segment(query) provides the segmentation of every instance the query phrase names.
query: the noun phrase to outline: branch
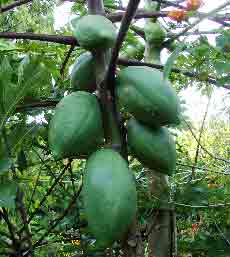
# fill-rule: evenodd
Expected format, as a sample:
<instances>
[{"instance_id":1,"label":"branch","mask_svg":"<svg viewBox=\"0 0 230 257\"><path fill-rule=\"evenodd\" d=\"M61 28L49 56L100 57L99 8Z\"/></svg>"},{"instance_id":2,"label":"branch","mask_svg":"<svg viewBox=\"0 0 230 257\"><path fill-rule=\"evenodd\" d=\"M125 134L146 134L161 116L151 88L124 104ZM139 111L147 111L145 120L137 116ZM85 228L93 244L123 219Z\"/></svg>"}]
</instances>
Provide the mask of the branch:
<instances>
[{"instance_id":1,"label":"branch","mask_svg":"<svg viewBox=\"0 0 230 257\"><path fill-rule=\"evenodd\" d=\"M68 51L64 60L60 69L60 74L63 79L64 76L65 68L73 51L75 47L74 45L71 45L70 49Z\"/></svg>"},{"instance_id":2,"label":"branch","mask_svg":"<svg viewBox=\"0 0 230 257\"><path fill-rule=\"evenodd\" d=\"M15 245L17 244L17 239L15 237L15 233L13 225L9 219L7 211L5 208L2 208L2 211L0 208L0 213L2 217L6 223L10 234L10 238L12 241L14 246Z\"/></svg>"},{"instance_id":3,"label":"branch","mask_svg":"<svg viewBox=\"0 0 230 257\"><path fill-rule=\"evenodd\" d=\"M171 6L176 7L180 9L185 9L186 11L186 7L177 3L171 2L172 1L160 0L152 0L155 2L161 3L167 5L167 6Z\"/></svg>"},{"instance_id":4,"label":"branch","mask_svg":"<svg viewBox=\"0 0 230 257\"><path fill-rule=\"evenodd\" d=\"M26 233L25 238L28 242L30 248L33 249L32 246L32 236L30 227L28 223L28 218L27 211L23 202L23 197L24 195L22 191L18 190L16 198L16 206L19 213L24 227L25 227L25 231ZM34 253L32 252L31 251L31 256L34 257Z\"/></svg>"},{"instance_id":5,"label":"branch","mask_svg":"<svg viewBox=\"0 0 230 257\"><path fill-rule=\"evenodd\" d=\"M130 0L127 7L124 17L123 17L119 31L115 45L113 49L112 54L108 68L108 71L106 75L106 84L107 84L111 94L113 107L112 105L113 110L113 114L116 122L120 130L121 134L121 152L124 158L128 160L127 150L126 137L126 131L124 125L120 116L120 113L117 112L116 100L115 95L115 77L116 65L120 49L121 49L124 40L128 31L130 25L138 7L140 0L134 0L132 1Z\"/></svg>"},{"instance_id":6,"label":"branch","mask_svg":"<svg viewBox=\"0 0 230 257\"><path fill-rule=\"evenodd\" d=\"M61 44L70 45L79 46L79 45L77 41L74 37L70 36L48 35L46 34L24 33L10 32L9 32L0 32L0 38L17 39L22 39L35 40L49 42L57 43Z\"/></svg>"},{"instance_id":7,"label":"branch","mask_svg":"<svg viewBox=\"0 0 230 257\"><path fill-rule=\"evenodd\" d=\"M28 220L28 222L29 224L37 212L46 200L47 198L52 192L55 187L61 179L65 172L69 167L72 164L69 162L62 171L59 175L55 180L51 187L48 190L41 201L40 202L37 208L33 211Z\"/></svg>"},{"instance_id":8,"label":"branch","mask_svg":"<svg viewBox=\"0 0 230 257\"><path fill-rule=\"evenodd\" d=\"M178 206L191 208L198 209L204 209L206 208L211 209L220 208L224 208L228 206L230 206L230 202L228 203L219 203L215 204L199 205L193 205L181 203L175 202L169 202L166 200L159 199L159 198L153 195L152 195L155 199L161 202L167 203L168 204L173 206L171 207Z\"/></svg>"},{"instance_id":9,"label":"branch","mask_svg":"<svg viewBox=\"0 0 230 257\"><path fill-rule=\"evenodd\" d=\"M208 100L208 101L204 115L201 126L198 140L197 145L197 146L194 162L194 168L192 168L192 177L194 177L195 173L195 167L197 164L199 155L200 145L202 134L204 129L205 121L207 116L210 103L211 99L211 94Z\"/></svg>"},{"instance_id":10,"label":"branch","mask_svg":"<svg viewBox=\"0 0 230 257\"><path fill-rule=\"evenodd\" d=\"M209 18L209 17L214 15L215 13L224 8L230 4L230 1L228 0L228 1L209 12L205 14L194 22L188 26L186 28L176 35L165 41L164 44L165 46L169 44L174 41L174 40L180 38L178 37L182 36L191 29L195 27L197 25L202 21L207 18Z\"/></svg>"},{"instance_id":11,"label":"branch","mask_svg":"<svg viewBox=\"0 0 230 257\"><path fill-rule=\"evenodd\" d=\"M29 218L27 223L29 224L32 220L40 208L46 200L47 198L52 192L55 187L61 179L67 169L69 168L70 164L71 163L68 163L59 175L55 180L51 187L48 190L40 202L38 206L31 214ZM25 228L25 226L24 226L20 229L19 233L21 233Z\"/></svg>"},{"instance_id":12,"label":"branch","mask_svg":"<svg viewBox=\"0 0 230 257\"><path fill-rule=\"evenodd\" d=\"M222 237L226 242L230 247L230 241L229 240L225 235L216 222L215 221L215 225L218 231L221 235Z\"/></svg>"},{"instance_id":13,"label":"branch","mask_svg":"<svg viewBox=\"0 0 230 257\"><path fill-rule=\"evenodd\" d=\"M209 172L216 173L223 175L230 175L230 172L221 172L210 169L203 167L186 164L182 164L184 163L177 162L176 164L180 166L191 168L193 168ZM190 173L191 171L187 172L183 172L183 175L185 173ZM182 173L178 173L174 174L177 175L182 174Z\"/></svg>"},{"instance_id":14,"label":"branch","mask_svg":"<svg viewBox=\"0 0 230 257\"><path fill-rule=\"evenodd\" d=\"M199 143L199 141L196 136L191 127L185 119L183 119L183 120L189 129L191 133L196 141L204 151L214 159L228 163L230 163L230 161L219 157L214 156L214 155L207 150L204 146Z\"/></svg>"},{"instance_id":15,"label":"branch","mask_svg":"<svg viewBox=\"0 0 230 257\"><path fill-rule=\"evenodd\" d=\"M43 240L60 222L69 212L76 203L76 201L80 194L82 189L82 183L80 183L79 187L76 193L72 198L72 199L69 204L67 208L64 210L62 215L57 218L51 226L41 237L33 246L33 248L35 248L40 245L40 244ZM31 251L30 249L29 252ZM28 254L27 252L27 254L26 257Z\"/></svg>"},{"instance_id":16,"label":"branch","mask_svg":"<svg viewBox=\"0 0 230 257\"><path fill-rule=\"evenodd\" d=\"M118 34L115 46L112 52L112 54L108 70L107 79L107 84L110 85L110 88L112 96L114 96L115 82L115 72L117 59L123 42L125 38L131 22L134 16L139 4L140 0L132 0L134 1L129 1L129 5L128 3L127 9L121 23L120 29Z\"/></svg>"},{"instance_id":17,"label":"branch","mask_svg":"<svg viewBox=\"0 0 230 257\"><path fill-rule=\"evenodd\" d=\"M151 18L163 17L167 17L168 13L168 11L156 12L139 11L133 16L134 19ZM121 11L122 12L118 12L107 15L106 17L112 21L113 22L118 22L122 20L125 14L125 12ZM128 10L128 9L129 8L125 9Z\"/></svg>"},{"instance_id":18,"label":"branch","mask_svg":"<svg viewBox=\"0 0 230 257\"><path fill-rule=\"evenodd\" d=\"M53 108L58 104L59 100L55 99L51 100L37 100L34 102L28 104L18 105L16 108L16 112L20 112L24 111L28 109L35 108L45 108L49 107Z\"/></svg>"},{"instance_id":19,"label":"branch","mask_svg":"<svg viewBox=\"0 0 230 257\"><path fill-rule=\"evenodd\" d=\"M13 9L20 6L25 4L28 3L32 2L34 0L18 0L11 4L3 6L4 7L0 7L0 13L2 13Z\"/></svg>"}]
</instances>

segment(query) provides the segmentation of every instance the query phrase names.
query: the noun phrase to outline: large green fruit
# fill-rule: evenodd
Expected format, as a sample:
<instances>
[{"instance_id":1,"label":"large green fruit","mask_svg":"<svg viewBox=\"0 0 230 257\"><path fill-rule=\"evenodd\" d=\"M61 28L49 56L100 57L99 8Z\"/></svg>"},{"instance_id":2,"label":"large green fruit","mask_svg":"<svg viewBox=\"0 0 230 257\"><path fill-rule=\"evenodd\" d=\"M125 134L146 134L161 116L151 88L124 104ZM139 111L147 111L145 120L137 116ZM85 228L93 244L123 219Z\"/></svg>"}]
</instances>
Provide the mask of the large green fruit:
<instances>
[{"instance_id":1,"label":"large green fruit","mask_svg":"<svg viewBox=\"0 0 230 257\"><path fill-rule=\"evenodd\" d=\"M78 57L75 63L74 64L71 74L71 87L72 87L77 90L81 90L85 91L92 92L96 90L96 77L95 72L94 61L93 57L91 53L87 52Z\"/></svg>"},{"instance_id":2,"label":"large green fruit","mask_svg":"<svg viewBox=\"0 0 230 257\"><path fill-rule=\"evenodd\" d=\"M90 153L95 150L98 145L102 142L102 135L103 131L102 126L102 121L100 109L96 96L86 92L75 92L65 97L60 101L55 110L55 113L50 123L49 132L49 144L55 158L60 158L69 157L73 156L76 157L80 155Z\"/></svg>"},{"instance_id":3,"label":"large green fruit","mask_svg":"<svg viewBox=\"0 0 230 257\"><path fill-rule=\"evenodd\" d=\"M140 121L151 126L167 125L179 122L179 112L180 108L178 99L176 93L169 83L169 81L164 79L162 72L155 69L149 67L139 66L130 66L120 71L116 80L117 84L117 94L120 104L124 106L127 111L134 115L135 118Z\"/></svg>"},{"instance_id":4,"label":"large green fruit","mask_svg":"<svg viewBox=\"0 0 230 257\"><path fill-rule=\"evenodd\" d=\"M134 179L126 161L116 152L110 149L97 150L87 161L83 187L83 193L86 215L88 220L89 228L95 237L99 246L103 248L111 245L115 240L119 240L128 229L135 216L136 210L136 188Z\"/></svg>"},{"instance_id":5,"label":"large green fruit","mask_svg":"<svg viewBox=\"0 0 230 257\"><path fill-rule=\"evenodd\" d=\"M154 129L148 127L140 123L133 118L127 122L127 126L128 144L131 151L141 163L147 167L156 171L162 173L169 175L172 175L175 170L176 162L176 150L175 143L169 132L167 128L162 127Z\"/></svg>"},{"instance_id":6,"label":"large green fruit","mask_svg":"<svg viewBox=\"0 0 230 257\"><path fill-rule=\"evenodd\" d=\"M160 47L164 40L165 40L166 36L166 34L162 27L161 28L160 24L155 22L149 21L145 24L144 30L146 39L149 43L154 45L155 46Z\"/></svg>"},{"instance_id":7,"label":"large green fruit","mask_svg":"<svg viewBox=\"0 0 230 257\"><path fill-rule=\"evenodd\" d=\"M81 47L82 47L88 50L94 50L100 48L100 49L109 48L113 47L116 40L117 32L116 34L116 29L111 21L106 18L106 17L99 15L87 15L80 18L76 21L74 30L73 34L76 38Z\"/></svg>"}]
</instances>

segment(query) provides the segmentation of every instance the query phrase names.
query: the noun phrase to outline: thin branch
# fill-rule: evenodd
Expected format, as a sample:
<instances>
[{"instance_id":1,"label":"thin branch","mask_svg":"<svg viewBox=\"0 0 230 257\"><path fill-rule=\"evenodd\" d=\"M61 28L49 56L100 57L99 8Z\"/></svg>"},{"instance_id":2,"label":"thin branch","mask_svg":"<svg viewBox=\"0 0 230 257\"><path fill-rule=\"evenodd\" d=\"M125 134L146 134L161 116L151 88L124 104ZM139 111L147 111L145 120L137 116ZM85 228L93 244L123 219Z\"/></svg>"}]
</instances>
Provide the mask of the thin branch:
<instances>
[{"instance_id":1,"label":"thin branch","mask_svg":"<svg viewBox=\"0 0 230 257\"><path fill-rule=\"evenodd\" d=\"M15 245L17 244L17 241L15 237L15 233L13 225L9 219L7 211L5 208L2 208L2 212L0 209L0 213L2 217L6 223L10 234L10 238L12 241L14 246Z\"/></svg>"},{"instance_id":2,"label":"thin branch","mask_svg":"<svg viewBox=\"0 0 230 257\"><path fill-rule=\"evenodd\" d=\"M73 193L76 194L75 182L74 181L74 176L71 164L69 168L69 170L68 168L70 175L71 183L72 185ZM70 162L72 161L70 160L69 160Z\"/></svg>"},{"instance_id":3,"label":"thin branch","mask_svg":"<svg viewBox=\"0 0 230 257\"><path fill-rule=\"evenodd\" d=\"M74 45L71 45L70 49L68 51L64 60L60 69L60 74L63 79L64 76L65 68L69 60L69 58L70 58L73 51L75 47Z\"/></svg>"},{"instance_id":4,"label":"thin branch","mask_svg":"<svg viewBox=\"0 0 230 257\"><path fill-rule=\"evenodd\" d=\"M197 145L194 161L194 168L192 168L192 177L194 177L195 173L195 167L197 164L199 155L200 145L202 134L204 129L205 121L207 117L209 107L211 99L211 94L210 97L209 97L205 112L202 122L201 126L198 140Z\"/></svg>"},{"instance_id":5,"label":"thin branch","mask_svg":"<svg viewBox=\"0 0 230 257\"><path fill-rule=\"evenodd\" d=\"M60 100L54 99L52 100L41 100L39 101L37 100L31 103L27 104L18 105L16 108L16 112L21 112L29 109L30 110L32 108L46 108L48 107L53 108L57 105Z\"/></svg>"},{"instance_id":6,"label":"thin branch","mask_svg":"<svg viewBox=\"0 0 230 257\"><path fill-rule=\"evenodd\" d=\"M129 1L129 3L127 7L127 9L123 18L121 24L117 38L115 46L112 52L112 56L110 62L108 70L107 78L107 82L110 87L111 93L113 97L114 95L115 81L115 74L116 64L120 49L121 49L122 45L127 33L132 20L138 7L140 0L132 0L134 1Z\"/></svg>"},{"instance_id":7,"label":"thin branch","mask_svg":"<svg viewBox=\"0 0 230 257\"><path fill-rule=\"evenodd\" d=\"M175 202L173 202L174 205L183 207L187 207L197 209L203 209L207 208L209 209L224 208L228 206L230 206L230 203L222 203L216 204L200 205L192 205L186 204Z\"/></svg>"},{"instance_id":8,"label":"thin branch","mask_svg":"<svg viewBox=\"0 0 230 257\"><path fill-rule=\"evenodd\" d=\"M17 0L19 1L15 1L14 3L7 5L4 6L0 8L0 13L2 13L13 9L22 5L32 2L34 0Z\"/></svg>"},{"instance_id":9,"label":"thin branch","mask_svg":"<svg viewBox=\"0 0 230 257\"><path fill-rule=\"evenodd\" d=\"M174 41L174 40L179 38L179 37L184 35L187 32L193 28L197 25L202 21L205 19L209 18L209 17L214 15L214 14L220 10L221 10L230 4L230 2L229 0L227 1L223 4L214 9L209 12L205 14L194 22L188 26L186 28L176 35L165 41L164 44L165 46L169 44Z\"/></svg>"},{"instance_id":10,"label":"thin branch","mask_svg":"<svg viewBox=\"0 0 230 257\"><path fill-rule=\"evenodd\" d=\"M224 172L217 171L203 167L190 165L181 163L179 162L175 163L180 166L187 167L193 169L193 168L198 169L204 171L215 173L217 173L223 175L230 175L230 172L228 172L222 171ZM182 172L185 173L191 173L191 171L186 171L188 172ZM178 175L183 173L177 173L174 175Z\"/></svg>"},{"instance_id":11,"label":"thin branch","mask_svg":"<svg viewBox=\"0 0 230 257\"><path fill-rule=\"evenodd\" d=\"M200 35L211 35L224 33L219 30L214 30L212 31L198 31L188 32L184 34L184 36L188 36L195 35L199 36Z\"/></svg>"},{"instance_id":12,"label":"thin branch","mask_svg":"<svg viewBox=\"0 0 230 257\"><path fill-rule=\"evenodd\" d=\"M194 132L191 127L185 119L183 119L183 120L189 129L190 131L197 143L199 143L200 146L204 151L214 159L228 163L230 163L230 161L219 157L214 156L214 155L207 150L204 146L200 144L199 141L196 136Z\"/></svg>"},{"instance_id":13,"label":"thin branch","mask_svg":"<svg viewBox=\"0 0 230 257\"><path fill-rule=\"evenodd\" d=\"M70 45L79 46L78 42L77 41L74 37L70 36L51 35L43 34L28 33L14 32L0 32L0 38L17 39L22 39L35 40L49 42L57 43L66 45Z\"/></svg>"},{"instance_id":14,"label":"thin branch","mask_svg":"<svg viewBox=\"0 0 230 257\"><path fill-rule=\"evenodd\" d=\"M28 210L29 212L33 199L33 198L35 194L37 187L39 184L39 180L42 170L42 168L40 168L38 174L36 178L35 185L34 185L32 193L28 204Z\"/></svg>"},{"instance_id":15,"label":"thin branch","mask_svg":"<svg viewBox=\"0 0 230 257\"><path fill-rule=\"evenodd\" d=\"M135 19L150 18L167 17L168 13L168 11L156 12L139 11L132 17ZM107 15L106 17L112 21L113 22L118 22L122 20L125 14L125 12L121 11L122 12L118 12ZM127 12L128 8L128 6L126 10Z\"/></svg>"},{"instance_id":16,"label":"thin branch","mask_svg":"<svg viewBox=\"0 0 230 257\"><path fill-rule=\"evenodd\" d=\"M218 231L221 235L222 237L226 242L230 247L230 242L223 232L220 228L216 222L215 221L215 225Z\"/></svg>"},{"instance_id":17,"label":"thin branch","mask_svg":"<svg viewBox=\"0 0 230 257\"><path fill-rule=\"evenodd\" d=\"M44 196L40 202L38 206L31 214L28 220L28 224L29 224L36 214L40 208L44 203L49 195L53 192L53 190L57 184L58 184L65 172L69 167L70 163L68 163L64 168L57 178L55 180L51 187L49 188ZM23 231L25 229L24 225L20 230L19 233Z\"/></svg>"},{"instance_id":18,"label":"thin branch","mask_svg":"<svg viewBox=\"0 0 230 257\"><path fill-rule=\"evenodd\" d=\"M108 71L106 75L106 84L107 84L111 94L112 100L113 115L116 122L119 128L120 129L122 142L121 143L121 152L124 158L128 159L127 151L126 136L126 131L120 115L117 111L117 108L115 94L115 75L116 65L120 49L121 49L124 40L128 31L130 25L138 7L140 0L132 0L134 1L129 1L125 14L122 19L121 25L119 31L115 45L113 49L112 54L108 68Z\"/></svg>"},{"instance_id":19,"label":"thin branch","mask_svg":"<svg viewBox=\"0 0 230 257\"><path fill-rule=\"evenodd\" d=\"M219 203L215 204L199 205L193 205L187 204L176 202L169 202L166 200L159 199L159 198L153 195L151 196L153 197L159 201L162 202L166 203L170 205L172 205L172 207L177 206L192 208L197 209L203 209L207 208L212 209L220 208L224 208L228 206L230 206L230 202L228 203Z\"/></svg>"},{"instance_id":20,"label":"thin branch","mask_svg":"<svg viewBox=\"0 0 230 257\"><path fill-rule=\"evenodd\" d=\"M152 0L152 1L160 3L167 5L167 8L169 6L176 7L180 9L186 9L186 7L177 3L171 2L173 1L159 0Z\"/></svg>"},{"instance_id":21,"label":"thin branch","mask_svg":"<svg viewBox=\"0 0 230 257\"><path fill-rule=\"evenodd\" d=\"M76 203L76 201L80 194L82 189L82 183L80 183L79 187L76 193L72 198L72 199L69 204L67 208L63 211L63 214L58 217L51 226L41 237L33 246L33 248L35 248L40 245L40 244L46 236L50 235L49 234L60 222L69 212ZM30 253L30 250L29 251Z\"/></svg>"},{"instance_id":22,"label":"thin branch","mask_svg":"<svg viewBox=\"0 0 230 257\"><path fill-rule=\"evenodd\" d=\"M28 216L27 211L24 204L23 199L24 194L23 193L22 191L18 190L16 198L16 206L21 218L23 225L25 228L26 235L25 238L32 250L32 236L30 227L28 223ZM31 253L31 257L35 256L34 255L33 250Z\"/></svg>"}]
</instances>

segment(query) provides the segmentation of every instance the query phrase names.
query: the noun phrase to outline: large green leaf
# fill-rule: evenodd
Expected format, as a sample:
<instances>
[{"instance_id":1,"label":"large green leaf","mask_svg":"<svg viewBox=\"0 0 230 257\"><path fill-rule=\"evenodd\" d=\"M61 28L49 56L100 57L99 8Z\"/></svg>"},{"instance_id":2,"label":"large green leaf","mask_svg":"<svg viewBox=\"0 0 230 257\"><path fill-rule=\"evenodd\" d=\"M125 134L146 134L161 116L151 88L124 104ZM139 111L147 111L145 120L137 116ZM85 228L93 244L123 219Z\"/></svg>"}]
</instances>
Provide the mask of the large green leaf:
<instances>
[{"instance_id":1,"label":"large green leaf","mask_svg":"<svg viewBox=\"0 0 230 257\"><path fill-rule=\"evenodd\" d=\"M217 72L218 74L229 73L230 73L230 63L222 62L218 61L220 62L217 62L214 64Z\"/></svg>"},{"instance_id":2,"label":"large green leaf","mask_svg":"<svg viewBox=\"0 0 230 257\"><path fill-rule=\"evenodd\" d=\"M4 182L0 182L0 207L13 208L14 208L15 204L15 200L17 188L17 184L15 182L11 181L2 181Z\"/></svg>"},{"instance_id":3,"label":"large green leaf","mask_svg":"<svg viewBox=\"0 0 230 257\"><path fill-rule=\"evenodd\" d=\"M166 64L164 66L163 75L166 80L168 78L171 71L173 67L173 65L177 58L186 47L184 44L179 44L167 60Z\"/></svg>"},{"instance_id":4,"label":"large green leaf","mask_svg":"<svg viewBox=\"0 0 230 257\"><path fill-rule=\"evenodd\" d=\"M12 162L11 159L1 159L0 162L0 175L1 175L3 174L9 170Z\"/></svg>"},{"instance_id":5,"label":"large green leaf","mask_svg":"<svg viewBox=\"0 0 230 257\"><path fill-rule=\"evenodd\" d=\"M222 34L216 38L216 46L221 49L227 52L230 52L230 32L228 31L227 31L223 34Z\"/></svg>"}]
</instances>

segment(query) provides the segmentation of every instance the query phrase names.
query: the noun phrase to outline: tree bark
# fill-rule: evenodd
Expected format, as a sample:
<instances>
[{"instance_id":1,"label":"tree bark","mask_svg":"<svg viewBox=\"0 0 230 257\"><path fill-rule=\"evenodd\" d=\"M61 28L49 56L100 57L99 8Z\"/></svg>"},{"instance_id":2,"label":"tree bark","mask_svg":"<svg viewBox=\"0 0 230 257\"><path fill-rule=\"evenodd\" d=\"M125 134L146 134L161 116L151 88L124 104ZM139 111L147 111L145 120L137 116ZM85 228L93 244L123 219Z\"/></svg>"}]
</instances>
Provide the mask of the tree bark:
<instances>
[{"instance_id":1,"label":"tree bark","mask_svg":"<svg viewBox=\"0 0 230 257\"><path fill-rule=\"evenodd\" d=\"M148 239L148 257L172 257L172 220L170 211L166 208L169 206L162 206L160 207L165 207L165 210L153 210L148 220L147 231ZM168 176L158 173L154 171L149 171L149 189L152 195L156 197L161 200L166 200L167 203L169 199L169 193ZM145 62L149 62L155 64L160 64L160 55L161 49L152 44L146 40L145 55ZM153 2L150 0L145 0L146 7L152 11L155 11L156 6L153 6ZM156 22L156 20L146 19L146 23L149 22Z\"/></svg>"}]
</instances>

